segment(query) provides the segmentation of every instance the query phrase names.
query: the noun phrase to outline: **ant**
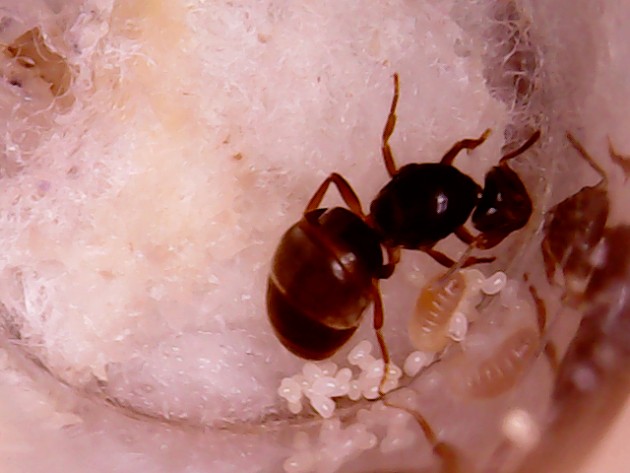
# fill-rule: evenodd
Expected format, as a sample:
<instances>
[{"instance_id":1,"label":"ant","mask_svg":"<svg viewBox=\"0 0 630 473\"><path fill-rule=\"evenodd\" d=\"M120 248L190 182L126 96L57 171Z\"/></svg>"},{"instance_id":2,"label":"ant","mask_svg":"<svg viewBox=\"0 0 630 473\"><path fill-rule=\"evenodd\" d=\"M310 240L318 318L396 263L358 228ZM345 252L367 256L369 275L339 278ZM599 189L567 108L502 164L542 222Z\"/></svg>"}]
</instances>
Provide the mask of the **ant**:
<instances>
[{"instance_id":1,"label":"ant","mask_svg":"<svg viewBox=\"0 0 630 473\"><path fill-rule=\"evenodd\" d=\"M329 357L345 344L359 326L364 311L374 302L373 326L385 363L389 363L389 356L381 331L383 324L383 307L378 280L390 278L399 260L401 248L424 251L444 266L453 268L455 261L432 248L438 241L453 233L471 247L486 249L494 247L512 232L524 226L528 221L532 212L531 200L521 180L508 166L508 162L528 149L539 139L540 133L536 132L518 149L505 155L486 175L484 189L452 165L459 151L475 149L485 141L491 130L486 130L479 138L457 141L438 163L409 164L397 169L388 141L394 130L399 92L398 74L394 74L394 93L388 118L382 136L382 153L385 165L391 179L371 203L369 216L364 213L358 197L349 183L339 174L333 173L321 184L308 203L301 219L283 235L274 255L267 288L267 305L268 315L277 336L285 347L302 358L317 360ZM347 207L318 208L331 183L335 185ZM467 266L495 259L469 257L457 265ZM463 227L472 212L472 225L481 233L475 237ZM384 263L382 248L389 259Z\"/></svg>"},{"instance_id":2,"label":"ant","mask_svg":"<svg viewBox=\"0 0 630 473\"><path fill-rule=\"evenodd\" d=\"M595 185L586 186L553 207L546 212L543 230L544 237L541 246L545 270L548 282L552 285L556 284L556 274L560 274L564 280L562 284L564 291L563 300L570 305L577 306L584 298L584 291L595 268L592 259L593 254L604 236L610 210L610 202L608 192L608 176L604 170L571 133L567 132L566 138L579 155L599 176L599 181ZM612 161L623 168L623 157L617 154L609 141L609 153Z\"/></svg>"}]
</instances>

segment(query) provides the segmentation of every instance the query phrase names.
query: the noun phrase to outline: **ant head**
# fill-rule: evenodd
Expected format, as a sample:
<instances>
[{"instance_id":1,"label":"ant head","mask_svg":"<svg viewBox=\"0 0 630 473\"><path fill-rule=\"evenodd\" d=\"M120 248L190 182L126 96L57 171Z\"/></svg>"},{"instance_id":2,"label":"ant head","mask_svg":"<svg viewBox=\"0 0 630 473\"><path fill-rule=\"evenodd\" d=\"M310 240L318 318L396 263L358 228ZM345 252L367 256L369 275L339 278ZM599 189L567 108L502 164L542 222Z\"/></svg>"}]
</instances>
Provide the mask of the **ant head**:
<instances>
[{"instance_id":1,"label":"ant head","mask_svg":"<svg viewBox=\"0 0 630 473\"><path fill-rule=\"evenodd\" d=\"M508 167L506 162L492 168L486 176L482 196L472 216L473 226L483 234L478 244L479 248L491 248L497 245L512 232L521 228L526 225L532 213L532 203L525 187L517 174Z\"/></svg>"}]
</instances>

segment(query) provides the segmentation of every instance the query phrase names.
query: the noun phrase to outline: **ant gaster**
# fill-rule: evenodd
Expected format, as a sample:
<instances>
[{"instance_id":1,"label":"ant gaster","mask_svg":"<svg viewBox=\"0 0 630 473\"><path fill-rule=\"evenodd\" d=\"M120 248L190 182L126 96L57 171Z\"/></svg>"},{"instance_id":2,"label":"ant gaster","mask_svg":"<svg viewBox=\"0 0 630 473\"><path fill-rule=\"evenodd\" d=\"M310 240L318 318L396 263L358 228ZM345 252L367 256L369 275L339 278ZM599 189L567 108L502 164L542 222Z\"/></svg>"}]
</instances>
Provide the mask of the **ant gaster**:
<instances>
[{"instance_id":1,"label":"ant gaster","mask_svg":"<svg viewBox=\"0 0 630 473\"><path fill-rule=\"evenodd\" d=\"M490 129L476 139L464 139L454 144L439 163L408 164L397 170L388 141L394 130L399 89L398 75L394 74L394 95L382 138L382 155L391 180L379 193L370 206L370 215L364 214L358 197L348 182L339 174L333 173L322 183L306 206L303 217L284 234L274 255L267 288L267 306L269 318L278 337L285 347L298 356L309 359L324 359L336 352L355 332L367 307L374 302L373 324L385 363L390 360L381 331L383 324L383 309L378 280L389 278L395 269L401 248L425 251L444 266L451 267L455 262L434 248L435 243L452 233L473 247L490 248L527 223L532 211L531 201L520 179L507 165L508 161L522 153L535 143L541 133L536 132L518 149L502 157L499 163L487 173L483 189L471 178L453 167L453 160L460 151L475 149L487 139ZM347 207L318 208L331 182L336 186ZM481 232L476 238L463 227L472 212L472 225ZM465 266L495 259L470 257L460 264ZM387 254L387 263L383 259L382 247Z\"/></svg>"}]
</instances>

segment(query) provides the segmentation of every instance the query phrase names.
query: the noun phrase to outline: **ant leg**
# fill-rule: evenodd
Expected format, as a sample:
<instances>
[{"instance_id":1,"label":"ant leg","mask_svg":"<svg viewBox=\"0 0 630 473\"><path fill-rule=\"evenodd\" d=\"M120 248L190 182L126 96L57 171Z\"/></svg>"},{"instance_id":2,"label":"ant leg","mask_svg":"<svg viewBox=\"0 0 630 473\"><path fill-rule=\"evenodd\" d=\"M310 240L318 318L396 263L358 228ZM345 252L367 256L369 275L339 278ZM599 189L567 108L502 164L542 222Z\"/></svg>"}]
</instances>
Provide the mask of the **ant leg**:
<instances>
[{"instance_id":1,"label":"ant leg","mask_svg":"<svg viewBox=\"0 0 630 473\"><path fill-rule=\"evenodd\" d=\"M458 263L443 253L438 251L431 248L420 248L420 250L426 253L431 257L437 262L446 268L450 268ZM493 262L496 258L494 257L468 257L462 265L462 267L468 267L476 264Z\"/></svg>"},{"instance_id":2,"label":"ant leg","mask_svg":"<svg viewBox=\"0 0 630 473\"><path fill-rule=\"evenodd\" d=\"M400 260L400 249L396 248L386 247L388 258L387 264L383 265L379 273L378 279L386 279L390 277L393 273L397 264Z\"/></svg>"},{"instance_id":3,"label":"ant leg","mask_svg":"<svg viewBox=\"0 0 630 473\"><path fill-rule=\"evenodd\" d=\"M546 277L550 285L555 285L556 264L556 260L550 247L550 243L546 237L541 244L541 249Z\"/></svg>"},{"instance_id":4,"label":"ant leg","mask_svg":"<svg viewBox=\"0 0 630 473\"><path fill-rule=\"evenodd\" d=\"M394 404L384 398L383 404L389 407L402 410L406 412L412 416L420 427L429 443L431 444L434 454L442 460L442 466L439 473L456 473L460 471L457 454L454 448L447 443L439 441L433 429L428 421L418 412L412 409Z\"/></svg>"},{"instance_id":5,"label":"ant leg","mask_svg":"<svg viewBox=\"0 0 630 473\"><path fill-rule=\"evenodd\" d=\"M491 129L486 129L480 137L476 139L464 139L457 142L445 153L440 162L442 164L452 166L454 160L457 155L461 151L465 149L472 150L484 143L487 138L491 133Z\"/></svg>"},{"instance_id":6,"label":"ant leg","mask_svg":"<svg viewBox=\"0 0 630 473\"><path fill-rule=\"evenodd\" d=\"M547 325L547 309L543 299L541 298L536 289L531 283L528 287L531 296L534 301L536 309L538 329L541 336L543 336ZM547 342L543 348L543 351L547 359L554 374L557 374L559 370L559 363L556 346L552 342ZM523 275L525 283L529 281L529 277L527 273Z\"/></svg>"},{"instance_id":7,"label":"ant leg","mask_svg":"<svg viewBox=\"0 0 630 473\"><path fill-rule=\"evenodd\" d=\"M608 146L609 154L611 158L614 163L621 167L625 177L626 182L630 176L630 156L625 156L620 154L615 150L609 136L608 139Z\"/></svg>"},{"instance_id":8,"label":"ant leg","mask_svg":"<svg viewBox=\"0 0 630 473\"><path fill-rule=\"evenodd\" d=\"M513 151L508 153L501 158L498 165L501 165L523 153L539 140L541 134L540 130L538 130L532 134L528 140L523 143L520 147Z\"/></svg>"},{"instance_id":9,"label":"ant leg","mask_svg":"<svg viewBox=\"0 0 630 473\"><path fill-rule=\"evenodd\" d=\"M549 342L545 345L544 350L545 356L546 356L551 368L554 375L557 375L560 369L560 363L555 345L554 345Z\"/></svg>"},{"instance_id":10,"label":"ant leg","mask_svg":"<svg viewBox=\"0 0 630 473\"><path fill-rule=\"evenodd\" d=\"M486 233L481 233L476 236L470 233L470 231L463 226L456 228L454 233L457 238L461 241L478 249L486 250L491 248L498 244L495 240L489 239Z\"/></svg>"},{"instance_id":11,"label":"ant leg","mask_svg":"<svg viewBox=\"0 0 630 473\"><path fill-rule=\"evenodd\" d=\"M595 161L576 138L568 131L566 134L567 139L580 155L591 167L594 170L599 174L602 179L602 183L607 184L607 175L603 170Z\"/></svg>"},{"instance_id":12,"label":"ant leg","mask_svg":"<svg viewBox=\"0 0 630 473\"><path fill-rule=\"evenodd\" d=\"M379 287L378 281L374 281L372 288L372 293L374 305L373 325L384 362L384 371L379 386L379 393L381 396L385 394L383 390L389 370L390 362L390 356L382 333L382 329L384 322L384 317L382 299Z\"/></svg>"},{"instance_id":13,"label":"ant leg","mask_svg":"<svg viewBox=\"0 0 630 473\"><path fill-rule=\"evenodd\" d=\"M396 174L397 170L391 149L388 141L394 130L397 118L395 112L399 96L399 82L398 75L396 72L393 76L394 80L394 93L387 121L384 128L382 138L382 154L388 174L392 177Z\"/></svg>"},{"instance_id":14,"label":"ant leg","mask_svg":"<svg viewBox=\"0 0 630 473\"><path fill-rule=\"evenodd\" d=\"M462 225L456 229L454 233L459 240L469 245L472 245L477 239L478 238L474 236Z\"/></svg>"},{"instance_id":15,"label":"ant leg","mask_svg":"<svg viewBox=\"0 0 630 473\"><path fill-rule=\"evenodd\" d=\"M308 203L304 212L305 214L318 208L330 184L333 183L337 188L342 198L352 212L360 216L365 220L365 214L363 213L359 199L352 187L342 176L337 173L332 173L319 187Z\"/></svg>"},{"instance_id":16,"label":"ant leg","mask_svg":"<svg viewBox=\"0 0 630 473\"><path fill-rule=\"evenodd\" d=\"M528 288L531 296L534 301L536 307L537 319L537 323L539 331L539 334L543 334L545 330L547 323L547 311L545 303L539 295L538 292L534 286L530 284ZM529 281L528 275L524 273L524 277L525 283Z\"/></svg>"}]
</instances>

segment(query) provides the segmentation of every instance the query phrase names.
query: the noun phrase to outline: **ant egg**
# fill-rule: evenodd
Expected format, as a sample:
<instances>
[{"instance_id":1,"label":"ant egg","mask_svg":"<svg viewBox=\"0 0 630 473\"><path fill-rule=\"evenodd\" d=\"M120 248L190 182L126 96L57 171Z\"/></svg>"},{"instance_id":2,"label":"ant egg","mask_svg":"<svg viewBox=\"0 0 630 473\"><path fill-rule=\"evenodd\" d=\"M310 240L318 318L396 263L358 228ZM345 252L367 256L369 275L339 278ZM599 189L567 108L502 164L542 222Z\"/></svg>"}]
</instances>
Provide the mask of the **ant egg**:
<instances>
[{"instance_id":1,"label":"ant egg","mask_svg":"<svg viewBox=\"0 0 630 473\"><path fill-rule=\"evenodd\" d=\"M481 290L484 294L489 295L495 295L504 289L507 283L507 277L505 273L501 271L498 271L483 282L481 286Z\"/></svg>"},{"instance_id":2,"label":"ant egg","mask_svg":"<svg viewBox=\"0 0 630 473\"><path fill-rule=\"evenodd\" d=\"M467 334L468 328L468 321L465 315L460 312L456 312L452 317L449 324L448 332L451 339L458 342L463 340Z\"/></svg>"},{"instance_id":3,"label":"ant egg","mask_svg":"<svg viewBox=\"0 0 630 473\"><path fill-rule=\"evenodd\" d=\"M538 334L533 329L521 329L516 332L506 339L490 357L480 363L468 376L464 376L464 390L468 396L476 398L492 398L504 393L515 386L528 365L535 356L540 344Z\"/></svg>"},{"instance_id":4,"label":"ant egg","mask_svg":"<svg viewBox=\"0 0 630 473\"><path fill-rule=\"evenodd\" d=\"M371 385L368 384L363 387L362 394L364 398L370 400L374 400L378 398L380 394L379 389L379 384Z\"/></svg>"},{"instance_id":5,"label":"ant egg","mask_svg":"<svg viewBox=\"0 0 630 473\"><path fill-rule=\"evenodd\" d=\"M502 422L502 430L507 439L511 441L516 446L524 450L530 450L537 444L540 439L540 428L532 417L527 411L520 409L514 409L507 413Z\"/></svg>"},{"instance_id":6,"label":"ant egg","mask_svg":"<svg viewBox=\"0 0 630 473\"><path fill-rule=\"evenodd\" d=\"M284 378L281 382L281 384L278 390L278 394L282 397L286 399L290 403L295 403L301 400L302 394L302 388L298 382L292 378Z\"/></svg>"},{"instance_id":7,"label":"ant egg","mask_svg":"<svg viewBox=\"0 0 630 473\"><path fill-rule=\"evenodd\" d=\"M352 365L361 365L365 358L371 357L372 345L369 341L363 340L352 349L348 355L348 362Z\"/></svg>"},{"instance_id":8,"label":"ant egg","mask_svg":"<svg viewBox=\"0 0 630 473\"><path fill-rule=\"evenodd\" d=\"M461 272L457 272L444 281L442 275L428 283L422 290L417 300L414 312L410 320L408 330L410 340L414 347L421 351L438 352L445 348L449 341L448 331L451 317L464 296L466 284Z\"/></svg>"},{"instance_id":9,"label":"ant egg","mask_svg":"<svg viewBox=\"0 0 630 473\"><path fill-rule=\"evenodd\" d=\"M347 428L346 431L349 435L355 445L361 450L367 450L375 447L378 441L377 437L373 433L369 432L364 424L359 423L355 423Z\"/></svg>"},{"instance_id":10,"label":"ant egg","mask_svg":"<svg viewBox=\"0 0 630 473\"><path fill-rule=\"evenodd\" d=\"M310 398L311 404L313 408L322 418L327 419L333 416L336 407L335 402L330 398L326 396L316 393L314 393Z\"/></svg>"},{"instance_id":11,"label":"ant egg","mask_svg":"<svg viewBox=\"0 0 630 473\"><path fill-rule=\"evenodd\" d=\"M412 377L416 376L421 370L427 366L432 362L434 358L434 354L418 351L414 351L407 357L403 366L404 371L407 376Z\"/></svg>"},{"instance_id":12,"label":"ant egg","mask_svg":"<svg viewBox=\"0 0 630 473\"><path fill-rule=\"evenodd\" d=\"M351 400L356 401L360 399L362 394L362 390L358 380L353 380L349 383L348 398Z\"/></svg>"},{"instance_id":13,"label":"ant egg","mask_svg":"<svg viewBox=\"0 0 630 473\"><path fill-rule=\"evenodd\" d=\"M288 407L289 411L293 414L298 414L302 411L303 407L301 400L300 400L293 402L294 401L289 401L288 403Z\"/></svg>"},{"instance_id":14,"label":"ant egg","mask_svg":"<svg viewBox=\"0 0 630 473\"><path fill-rule=\"evenodd\" d=\"M382 378L384 371L384 361L381 359L375 360L367 366L364 370L365 377L368 378Z\"/></svg>"},{"instance_id":15,"label":"ant egg","mask_svg":"<svg viewBox=\"0 0 630 473\"><path fill-rule=\"evenodd\" d=\"M340 385L335 378L323 376L315 380L312 386L313 392L320 394L324 396L335 397L343 394L340 389Z\"/></svg>"},{"instance_id":16,"label":"ant egg","mask_svg":"<svg viewBox=\"0 0 630 473\"><path fill-rule=\"evenodd\" d=\"M310 362L304 364L302 369L302 373L307 380L315 380L323 375L322 369L314 363Z\"/></svg>"},{"instance_id":17,"label":"ant egg","mask_svg":"<svg viewBox=\"0 0 630 473\"><path fill-rule=\"evenodd\" d=\"M392 453L410 447L416 441L416 435L413 431L405 429L401 429L391 432L389 432L381 442L380 447L380 451L384 454Z\"/></svg>"}]
</instances>

